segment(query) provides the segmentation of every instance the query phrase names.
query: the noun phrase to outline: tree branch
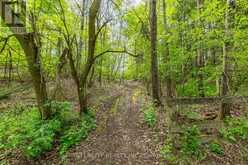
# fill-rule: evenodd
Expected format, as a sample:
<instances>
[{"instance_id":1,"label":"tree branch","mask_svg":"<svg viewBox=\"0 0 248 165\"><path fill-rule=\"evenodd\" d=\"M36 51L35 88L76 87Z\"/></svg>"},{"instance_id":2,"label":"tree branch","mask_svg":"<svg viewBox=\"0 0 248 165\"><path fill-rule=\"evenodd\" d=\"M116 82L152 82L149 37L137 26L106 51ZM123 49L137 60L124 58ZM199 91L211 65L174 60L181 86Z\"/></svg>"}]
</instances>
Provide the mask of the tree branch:
<instances>
[{"instance_id":1,"label":"tree branch","mask_svg":"<svg viewBox=\"0 0 248 165\"><path fill-rule=\"evenodd\" d=\"M132 53L127 51L128 50L123 49L125 50L107 50L102 52L94 57L94 61L95 60L100 57L108 53L124 53L136 58L139 57L140 57L140 55L136 55Z\"/></svg>"},{"instance_id":2,"label":"tree branch","mask_svg":"<svg viewBox=\"0 0 248 165\"><path fill-rule=\"evenodd\" d=\"M0 40L0 42L3 42L4 41L3 47L0 49L0 53L1 55L3 51L4 51L10 37L15 36L13 35L9 35L9 36Z\"/></svg>"},{"instance_id":3,"label":"tree branch","mask_svg":"<svg viewBox=\"0 0 248 165\"><path fill-rule=\"evenodd\" d=\"M111 21L113 20L110 19L106 21L105 21L97 31L97 33L95 35L95 40L97 40L98 36L104 27Z\"/></svg>"}]
</instances>

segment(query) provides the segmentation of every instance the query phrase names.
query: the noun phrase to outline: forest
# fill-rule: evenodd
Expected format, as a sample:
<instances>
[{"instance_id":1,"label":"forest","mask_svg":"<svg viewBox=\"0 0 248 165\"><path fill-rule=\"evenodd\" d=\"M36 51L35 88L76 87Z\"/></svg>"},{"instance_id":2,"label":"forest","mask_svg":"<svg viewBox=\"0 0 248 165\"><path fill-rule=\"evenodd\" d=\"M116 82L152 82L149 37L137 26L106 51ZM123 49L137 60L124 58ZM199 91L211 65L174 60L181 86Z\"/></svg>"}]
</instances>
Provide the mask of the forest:
<instances>
[{"instance_id":1,"label":"forest","mask_svg":"<svg viewBox=\"0 0 248 165\"><path fill-rule=\"evenodd\" d=\"M0 0L0 165L113 165L248 165L248 110L247 106L248 96L248 39L248 0L243 0Z\"/></svg>"}]
</instances>

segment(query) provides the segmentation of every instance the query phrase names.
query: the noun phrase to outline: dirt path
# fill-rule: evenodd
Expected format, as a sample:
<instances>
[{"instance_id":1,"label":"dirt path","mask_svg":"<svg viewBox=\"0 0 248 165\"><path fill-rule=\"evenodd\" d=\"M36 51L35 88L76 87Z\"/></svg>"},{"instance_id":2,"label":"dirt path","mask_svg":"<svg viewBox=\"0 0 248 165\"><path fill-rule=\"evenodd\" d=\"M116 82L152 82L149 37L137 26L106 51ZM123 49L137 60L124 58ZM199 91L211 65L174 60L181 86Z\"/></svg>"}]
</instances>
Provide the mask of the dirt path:
<instances>
[{"instance_id":1,"label":"dirt path","mask_svg":"<svg viewBox=\"0 0 248 165\"><path fill-rule=\"evenodd\" d=\"M98 129L85 141L70 151L67 158L66 164L87 165L136 165L140 164L144 165L148 164L151 165L155 164L159 164L158 150L154 141L158 140L156 133L148 129L144 124L142 120L143 116L141 111L142 107L146 101L145 95L143 95L141 90L139 86L134 84L135 85L128 86L121 90L121 94L115 101L111 108L106 115L106 116L101 119L98 124Z\"/></svg>"}]
</instances>

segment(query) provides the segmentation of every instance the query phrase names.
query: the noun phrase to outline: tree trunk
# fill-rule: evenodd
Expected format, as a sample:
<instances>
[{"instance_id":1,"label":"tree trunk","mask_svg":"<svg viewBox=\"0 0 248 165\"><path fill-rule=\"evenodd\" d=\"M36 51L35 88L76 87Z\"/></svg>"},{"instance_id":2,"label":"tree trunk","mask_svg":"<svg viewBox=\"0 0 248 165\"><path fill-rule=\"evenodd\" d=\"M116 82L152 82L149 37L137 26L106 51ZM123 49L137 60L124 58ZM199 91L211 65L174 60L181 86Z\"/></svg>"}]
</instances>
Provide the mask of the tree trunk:
<instances>
[{"instance_id":1,"label":"tree trunk","mask_svg":"<svg viewBox=\"0 0 248 165\"><path fill-rule=\"evenodd\" d=\"M167 0L163 0L162 2L163 4L163 15L164 29L166 37L165 44L165 56L164 60L167 61L171 60L170 59L170 52L168 40L167 36L168 34L167 16L167 6L165 1ZM169 74L166 77L165 83L166 85L166 96L170 98L172 98L174 94L173 95L172 82L171 73L170 69L169 71L165 71Z\"/></svg>"},{"instance_id":2,"label":"tree trunk","mask_svg":"<svg viewBox=\"0 0 248 165\"><path fill-rule=\"evenodd\" d=\"M225 38L223 48L223 69L221 87L221 96L227 96L230 94L231 80L231 72L230 74L231 66L231 60L230 60L233 47L233 37L232 30L234 22L234 17L235 1L233 1L227 0L226 4L227 6L225 18ZM230 113L231 107L230 103L221 103L221 106L220 119L224 119L226 116L230 116L231 115Z\"/></svg>"},{"instance_id":3,"label":"tree trunk","mask_svg":"<svg viewBox=\"0 0 248 165\"><path fill-rule=\"evenodd\" d=\"M91 70L90 79L89 77L88 86L90 88L93 86L94 82L94 81L95 67L93 66Z\"/></svg>"},{"instance_id":4,"label":"tree trunk","mask_svg":"<svg viewBox=\"0 0 248 165\"><path fill-rule=\"evenodd\" d=\"M38 108L40 112L41 118L44 120L49 119L51 116L51 111L50 107L45 104L49 101L46 89L46 84L45 79L43 75L42 70L40 55L40 49L37 45L37 42L35 41L35 37L38 38L40 37L34 35L38 35L36 29L34 20L32 20L31 23L32 27L34 31L33 33L17 34L16 34L14 29L9 25L10 30L14 33L16 38L20 44L24 51L27 60L28 66L29 71L31 75L33 84L34 86Z\"/></svg>"},{"instance_id":5,"label":"tree trunk","mask_svg":"<svg viewBox=\"0 0 248 165\"><path fill-rule=\"evenodd\" d=\"M62 101L63 99L63 94L62 83L61 85L62 81L62 70L64 66L66 63L66 57L68 53L68 49L66 47L63 51L62 53L61 49L62 45L59 45L58 48L59 52L57 53L60 55L59 62L57 66L56 75L56 81L55 85L54 96L53 98L57 100Z\"/></svg>"},{"instance_id":6,"label":"tree trunk","mask_svg":"<svg viewBox=\"0 0 248 165\"><path fill-rule=\"evenodd\" d=\"M12 60L12 54L10 50L9 51L9 64L8 73L9 71L8 76L8 84L10 85L12 78L12 71L13 67Z\"/></svg>"},{"instance_id":7,"label":"tree trunk","mask_svg":"<svg viewBox=\"0 0 248 165\"><path fill-rule=\"evenodd\" d=\"M205 97L204 86L204 77L203 73L204 61L204 57L202 47L202 39L201 36L198 40L197 57L197 66L198 88L199 96L201 97ZM198 24L199 28L202 28L201 15L200 17L201 13L201 9L203 4L203 0L197 0L197 6L198 20Z\"/></svg>"},{"instance_id":8,"label":"tree trunk","mask_svg":"<svg viewBox=\"0 0 248 165\"><path fill-rule=\"evenodd\" d=\"M88 76L95 61L94 57L95 53L95 49L97 37L96 32L96 20L99 10L100 10L101 0L94 0L90 8L89 15L88 34L88 55L87 60L82 73L80 77L80 89L78 90L79 94L80 108L80 114L88 113L87 102L87 82Z\"/></svg>"},{"instance_id":9,"label":"tree trunk","mask_svg":"<svg viewBox=\"0 0 248 165\"><path fill-rule=\"evenodd\" d=\"M150 20L151 38L151 72L152 90L152 96L155 103L160 104L159 89L159 83L158 68L157 51L157 23L156 0L150 0Z\"/></svg>"},{"instance_id":10,"label":"tree trunk","mask_svg":"<svg viewBox=\"0 0 248 165\"><path fill-rule=\"evenodd\" d=\"M43 119L49 119L51 115L50 107L45 104L49 101L48 96L47 94L45 78L44 77L42 71L40 56L40 51L39 47L35 44L34 35L34 33L29 33L27 34L16 34L16 37L24 50L25 54L28 64L29 71L31 74L35 92L39 111L40 111L41 117Z\"/></svg>"}]
</instances>

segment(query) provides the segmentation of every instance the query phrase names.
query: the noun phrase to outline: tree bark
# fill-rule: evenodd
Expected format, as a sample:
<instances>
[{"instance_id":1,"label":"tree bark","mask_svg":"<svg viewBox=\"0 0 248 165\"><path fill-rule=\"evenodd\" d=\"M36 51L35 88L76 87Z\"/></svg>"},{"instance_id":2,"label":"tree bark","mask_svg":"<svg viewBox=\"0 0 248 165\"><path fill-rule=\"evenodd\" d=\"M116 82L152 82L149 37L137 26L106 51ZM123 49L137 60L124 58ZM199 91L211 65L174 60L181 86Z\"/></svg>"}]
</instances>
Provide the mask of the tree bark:
<instances>
[{"instance_id":1,"label":"tree bark","mask_svg":"<svg viewBox=\"0 0 248 165\"><path fill-rule=\"evenodd\" d=\"M203 53L204 53L202 49L202 39L201 36L198 40L197 57L197 66L198 88L199 96L201 97L205 97L204 86L204 77L203 73L204 61L204 57ZM202 28L201 15L201 9L203 4L203 0L197 0L197 6L198 20L198 24L199 28Z\"/></svg>"},{"instance_id":2,"label":"tree bark","mask_svg":"<svg viewBox=\"0 0 248 165\"><path fill-rule=\"evenodd\" d=\"M164 60L167 61L171 60L170 59L170 52L168 40L167 35L168 35L168 31L167 16L167 7L166 0L164 0L162 1L163 5L163 15L164 29L166 37L165 44L165 56ZM174 94L173 93L173 88L172 84L173 84L171 76L171 70L170 72L171 68L168 72L167 70L168 76L167 74L165 82L166 86L166 95L168 98L172 98Z\"/></svg>"},{"instance_id":3,"label":"tree bark","mask_svg":"<svg viewBox=\"0 0 248 165\"><path fill-rule=\"evenodd\" d=\"M9 49L9 60L8 73L9 71L8 76L8 84L10 85L12 78L12 71L13 67L12 60L12 53Z\"/></svg>"},{"instance_id":4,"label":"tree bark","mask_svg":"<svg viewBox=\"0 0 248 165\"><path fill-rule=\"evenodd\" d=\"M151 72L152 90L152 96L155 103L160 104L159 87L159 83L158 68L157 51L157 15L156 8L157 4L156 0L150 0L150 26L151 32L150 37L151 35Z\"/></svg>"},{"instance_id":5,"label":"tree bark","mask_svg":"<svg viewBox=\"0 0 248 165\"><path fill-rule=\"evenodd\" d=\"M100 9L101 4L101 0L94 0L90 8L89 14L88 33L88 55L87 60L82 73L80 77L80 87L78 91L79 91L80 110L80 114L88 113L87 100L87 79L91 70L92 67L95 61L94 57L95 53L95 49L97 37L96 30L96 21L98 13Z\"/></svg>"},{"instance_id":6,"label":"tree bark","mask_svg":"<svg viewBox=\"0 0 248 165\"><path fill-rule=\"evenodd\" d=\"M62 52L61 49L62 45L60 44L58 44L58 55L60 55L59 61L57 66L56 75L56 80L54 94L53 98L57 100L61 101L63 100L63 96L62 81L62 72L64 65L65 67L66 61L66 57L68 53L68 49L66 47Z\"/></svg>"},{"instance_id":7,"label":"tree bark","mask_svg":"<svg viewBox=\"0 0 248 165\"><path fill-rule=\"evenodd\" d=\"M233 1L227 0L226 2L227 10L226 8L225 23L225 38L223 46L223 70L222 75L221 88L220 95L223 96L227 96L230 94L231 80L231 72L230 74L231 66L231 60L230 60L233 47L233 37L232 30L234 22L234 17L235 1ZM229 103L221 103L221 106L220 119L224 119L225 117L230 116L231 104Z\"/></svg>"},{"instance_id":8,"label":"tree bark","mask_svg":"<svg viewBox=\"0 0 248 165\"><path fill-rule=\"evenodd\" d=\"M29 71L31 74L37 101L39 112L40 110L41 118L45 120L50 118L51 114L51 112L50 107L45 104L49 101L46 89L46 84L45 79L42 72L41 62L40 55L40 51L39 47L35 44L34 33L28 33L26 34L16 34L16 37L21 45L24 51L27 60Z\"/></svg>"}]
</instances>

